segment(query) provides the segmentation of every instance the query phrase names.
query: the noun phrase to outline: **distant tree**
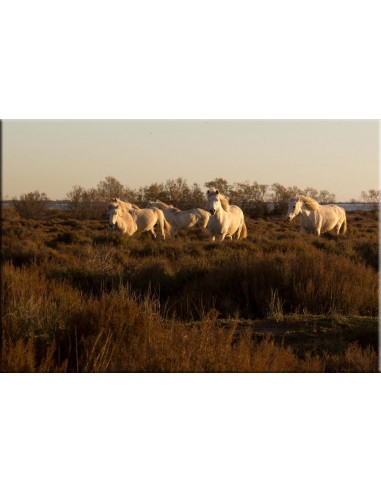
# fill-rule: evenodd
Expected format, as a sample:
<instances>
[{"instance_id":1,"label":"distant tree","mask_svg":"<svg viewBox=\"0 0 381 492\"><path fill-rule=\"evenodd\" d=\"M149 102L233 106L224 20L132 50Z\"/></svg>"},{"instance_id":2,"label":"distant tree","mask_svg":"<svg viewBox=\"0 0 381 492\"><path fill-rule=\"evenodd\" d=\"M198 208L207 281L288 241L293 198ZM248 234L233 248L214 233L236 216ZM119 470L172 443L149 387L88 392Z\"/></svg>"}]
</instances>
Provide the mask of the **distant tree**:
<instances>
[{"instance_id":1,"label":"distant tree","mask_svg":"<svg viewBox=\"0 0 381 492\"><path fill-rule=\"evenodd\" d=\"M110 176L108 176L97 185L97 191L99 198L105 201L109 201L115 197L121 198L125 193L125 189L123 185L115 178Z\"/></svg>"},{"instance_id":2,"label":"distant tree","mask_svg":"<svg viewBox=\"0 0 381 492\"><path fill-rule=\"evenodd\" d=\"M72 210L79 211L83 203L85 194L86 194L86 190L82 187L78 185L74 185L72 190L66 194L66 198L69 202L69 206Z\"/></svg>"},{"instance_id":3,"label":"distant tree","mask_svg":"<svg viewBox=\"0 0 381 492\"><path fill-rule=\"evenodd\" d=\"M74 211L77 216L85 218L104 218L107 210L107 201L104 195L96 188L86 189L77 185L73 187L72 191L68 192L66 196L70 209Z\"/></svg>"},{"instance_id":4,"label":"distant tree","mask_svg":"<svg viewBox=\"0 0 381 492\"><path fill-rule=\"evenodd\" d=\"M231 187L230 194L230 202L239 206L242 210L253 218L265 215L268 213L267 197L268 185L258 184L255 180L252 185L248 181L241 183L236 183Z\"/></svg>"},{"instance_id":5,"label":"distant tree","mask_svg":"<svg viewBox=\"0 0 381 492\"><path fill-rule=\"evenodd\" d=\"M207 202L205 194L197 183L193 183L192 187L190 189L190 203L188 204L187 209L196 208L206 208L207 206Z\"/></svg>"},{"instance_id":6,"label":"distant tree","mask_svg":"<svg viewBox=\"0 0 381 492\"><path fill-rule=\"evenodd\" d=\"M216 178L213 180L209 181L204 184L205 187L209 189L211 188L215 188L219 190L219 192L223 194L229 198L230 197L230 193L231 187L227 181L225 179L221 178Z\"/></svg>"},{"instance_id":7,"label":"distant tree","mask_svg":"<svg viewBox=\"0 0 381 492\"><path fill-rule=\"evenodd\" d=\"M306 187L302 192L303 195L310 197L316 200L318 200L318 198L319 192L315 189L311 187Z\"/></svg>"},{"instance_id":8,"label":"distant tree","mask_svg":"<svg viewBox=\"0 0 381 492\"><path fill-rule=\"evenodd\" d=\"M37 190L35 191L20 195L18 199L15 197L11 200L14 207L20 215L21 217L28 218L37 218L46 210L49 199L46 194Z\"/></svg>"},{"instance_id":9,"label":"distant tree","mask_svg":"<svg viewBox=\"0 0 381 492\"><path fill-rule=\"evenodd\" d=\"M127 187L124 187L124 191L122 196L121 197L122 200L125 201L136 204L139 204L137 203L140 197L139 191L138 190Z\"/></svg>"},{"instance_id":10,"label":"distant tree","mask_svg":"<svg viewBox=\"0 0 381 492\"><path fill-rule=\"evenodd\" d=\"M278 183L274 183L271 187L271 192L270 196L274 207L273 213L277 215L284 215L287 211L289 201L292 197L302 193L302 190L295 186L290 187L286 187Z\"/></svg>"},{"instance_id":11,"label":"distant tree","mask_svg":"<svg viewBox=\"0 0 381 492\"><path fill-rule=\"evenodd\" d=\"M330 191L324 190L320 190L318 195L316 198L316 200L320 203L324 204L329 203L334 203L336 200L335 194L328 192Z\"/></svg>"},{"instance_id":12,"label":"distant tree","mask_svg":"<svg viewBox=\"0 0 381 492\"><path fill-rule=\"evenodd\" d=\"M381 190L371 189L366 192L364 191L361 192L361 200L366 203L372 204L372 209L374 210L378 210L381 199Z\"/></svg>"},{"instance_id":13,"label":"distant tree","mask_svg":"<svg viewBox=\"0 0 381 492\"><path fill-rule=\"evenodd\" d=\"M159 200L184 210L205 205L205 196L198 184L195 183L190 187L184 178L179 177L175 179L170 179L163 183L154 183L138 190L137 194L139 197L138 201L144 206L150 201Z\"/></svg>"},{"instance_id":14,"label":"distant tree","mask_svg":"<svg viewBox=\"0 0 381 492\"><path fill-rule=\"evenodd\" d=\"M154 183L150 185L140 188L138 193L139 199L139 203L142 205L146 205L150 201L160 200L165 202L168 198L167 194L165 190L164 184L160 183Z\"/></svg>"},{"instance_id":15,"label":"distant tree","mask_svg":"<svg viewBox=\"0 0 381 492\"><path fill-rule=\"evenodd\" d=\"M185 179L180 177L174 180L171 179L166 181L164 188L168 198L169 203L173 204L181 209L187 208L186 207L189 202L190 194L190 190Z\"/></svg>"},{"instance_id":16,"label":"distant tree","mask_svg":"<svg viewBox=\"0 0 381 492\"><path fill-rule=\"evenodd\" d=\"M381 190L371 189L370 190L361 192L361 199L363 202L370 203L379 203L381 198Z\"/></svg>"}]
</instances>

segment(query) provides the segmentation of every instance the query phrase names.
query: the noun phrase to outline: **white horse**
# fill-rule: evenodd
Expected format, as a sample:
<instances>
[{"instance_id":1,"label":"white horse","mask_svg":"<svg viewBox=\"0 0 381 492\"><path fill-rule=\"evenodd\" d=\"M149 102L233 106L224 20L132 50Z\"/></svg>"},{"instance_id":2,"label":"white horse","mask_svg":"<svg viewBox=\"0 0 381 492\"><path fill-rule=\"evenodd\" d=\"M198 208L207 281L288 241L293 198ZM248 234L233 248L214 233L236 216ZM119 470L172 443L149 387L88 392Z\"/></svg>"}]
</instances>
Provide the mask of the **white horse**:
<instances>
[{"instance_id":1,"label":"white horse","mask_svg":"<svg viewBox=\"0 0 381 492\"><path fill-rule=\"evenodd\" d=\"M123 233L127 234L128 236L132 236L137 230L137 226L133 218L130 213L129 213L121 207L117 206L110 205L108 213L109 219L109 226L112 230L115 228Z\"/></svg>"},{"instance_id":2,"label":"white horse","mask_svg":"<svg viewBox=\"0 0 381 492\"><path fill-rule=\"evenodd\" d=\"M219 193L219 189L212 189L207 191L207 197L209 204L209 208L211 215L208 224L209 234L214 242L216 235L222 242L226 236L231 239L234 234L236 235L236 239L245 238L247 237L247 228L244 219L244 215L242 210L238 206L230 205L226 197Z\"/></svg>"},{"instance_id":3,"label":"white horse","mask_svg":"<svg viewBox=\"0 0 381 492\"><path fill-rule=\"evenodd\" d=\"M165 231L170 232L171 228L170 224L166 220L162 211L156 208L149 208L141 209L137 206L128 202L124 202L118 198L114 198L112 203L120 207L124 210L130 213L137 226L137 230L142 232L149 231L156 239L156 234L154 230L154 226L158 223L162 237L165 239Z\"/></svg>"},{"instance_id":4,"label":"white horse","mask_svg":"<svg viewBox=\"0 0 381 492\"><path fill-rule=\"evenodd\" d=\"M338 235L340 231L345 234L347 230L346 214L344 209L336 205L321 205L315 200L313 198L302 195L298 195L295 197L290 199L286 218L290 221L297 216L300 215L300 228L301 232L314 233L318 236L323 233L333 230Z\"/></svg>"},{"instance_id":5,"label":"white horse","mask_svg":"<svg viewBox=\"0 0 381 492\"><path fill-rule=\"evenodd\" d=\"M210 213L200 208L196 208L184 211L181 210L171 205L168 205L158 200L149 202L148 207L151 208L157 208L163 211L165 217L172 227L173 235L177 235L181 229L188 229L196 225L198 227L202 229L206 228L209 220Z\"/></svg>"}]
</instances>

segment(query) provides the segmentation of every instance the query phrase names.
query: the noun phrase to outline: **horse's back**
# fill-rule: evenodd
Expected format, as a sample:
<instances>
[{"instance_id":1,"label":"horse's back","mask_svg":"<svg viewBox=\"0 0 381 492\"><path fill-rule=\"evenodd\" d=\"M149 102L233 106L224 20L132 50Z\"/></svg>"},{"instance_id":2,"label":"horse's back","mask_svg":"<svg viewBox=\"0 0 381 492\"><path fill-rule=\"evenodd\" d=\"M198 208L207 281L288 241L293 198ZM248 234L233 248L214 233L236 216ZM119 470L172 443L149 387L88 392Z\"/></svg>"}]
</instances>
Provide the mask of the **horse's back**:
<instances>
[{"instance_id":1,"label":"horse's back","mask_svg":"<svg viewBox=\"0 0 381 492\"><path fill-rule=\"evenodd\" d=\"M230 212L235 216L243 218L243 212L241 208L236 205L230 205Z\"/></svg>"},{"instance_id":2,"label":"horse's back","mask_svg":"<svg viewBox=\"0 0 381 492\"><path fill-rule=\"evenodd\" d=\"M140 210L136 212L136 222L139 230L144 230L142 231L150 230L155 224L158 218L158 213L161 212L159 209L149 208L151 209L145 208L147 209L140 209Z\"/></svg>"},{"instance_id":3,"label":"horse's back","mask_svg":"<svg viewBox=\"0 0 381 492\"><path fill-rule=\"evenodd\" d=\"M340 206L333 204L322 206L320 208L320 212L322 215L323 221L323 225L322 230L328 231L335 227L338 223L342 223L345 219L346 215L345 210Z\"/></svg>"},{"instance_id":4,"label":"horse's back","mask_svg":"<svg viewBox=\"0 0 381 492\"><path fill-rule=\"evenodd\" d=\"M334 207L338 216L343 217L347 216L346 215L346 212L344 208L337 205L332 205L332 207Z\"/></svg>"}]
</instances>

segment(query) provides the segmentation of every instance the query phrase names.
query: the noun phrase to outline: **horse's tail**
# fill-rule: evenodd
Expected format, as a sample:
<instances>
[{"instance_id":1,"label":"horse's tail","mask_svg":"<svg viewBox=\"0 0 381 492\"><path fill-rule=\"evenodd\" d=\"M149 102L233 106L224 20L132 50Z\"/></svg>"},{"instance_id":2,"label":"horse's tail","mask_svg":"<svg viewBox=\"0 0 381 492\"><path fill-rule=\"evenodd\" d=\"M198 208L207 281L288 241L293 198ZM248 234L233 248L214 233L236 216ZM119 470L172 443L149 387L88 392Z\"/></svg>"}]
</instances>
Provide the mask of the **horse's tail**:
<instances>
[{"instance_id":1,"label":"horse's tail","mask_svg":"<svg viewBox=\"0 0 381 492\"><path fill-rule=\"evenodd\" d=\"M155 207L152 209L158 218L160 229L163 239L165 239L165 231L169 233L170 233L172 229L170 225L166 219L165 218L163 211Z\"/></svg>"},{"instance_id":2,"label":"horse's tail","mask_svg":"<svg viewBox=\"0 0 381 492\"><path fill-rule=\"evenodd\" d=\"M247 238L247 227L244 221L242 227L241 231L241 235L240 237L244 239Z\"/></svg>"},{"instance_id":3,"label":"horse's tail","mask_svg":"<svg viewBox=\"0 0 381 492\"><path fill-rule=\"evenodd\" d=\"M167 233L171 233L172 231L172 227L168 221L166 220L164 214L163 216L164 224L164 228Z\"/></svg>"}]
</instances>

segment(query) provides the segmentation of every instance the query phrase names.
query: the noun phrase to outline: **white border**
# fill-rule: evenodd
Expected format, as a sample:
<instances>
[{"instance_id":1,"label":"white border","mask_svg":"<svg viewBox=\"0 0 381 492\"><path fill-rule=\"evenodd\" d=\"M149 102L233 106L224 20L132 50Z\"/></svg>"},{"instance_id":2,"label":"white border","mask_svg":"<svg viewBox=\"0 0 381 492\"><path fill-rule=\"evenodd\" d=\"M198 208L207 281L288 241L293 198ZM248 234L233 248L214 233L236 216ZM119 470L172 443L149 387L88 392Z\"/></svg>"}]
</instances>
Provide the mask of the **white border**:
<instances>
[{"instance_id":1,"label":"white border","mask_svg":"<svg viewBox=\"0 0 381 492\"><path fill-rule=\"evenodd\" d=\"M379 29L377 3L369 0L355 1L208 1L183 2L167 1L74 1L59 2L11 0L2 3L0 107L2 118L269 118L380 118ZM105 490L166 490L293 490L370 490L378 480L375 444L380 442L380 375L70 375L0 375L2 436L0 442L0 458L3 465L0 483L5 490Z\"/></svg>"}]
</instances>

